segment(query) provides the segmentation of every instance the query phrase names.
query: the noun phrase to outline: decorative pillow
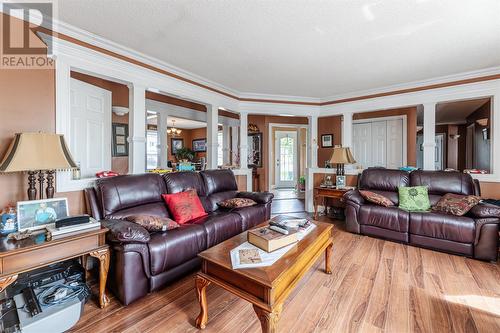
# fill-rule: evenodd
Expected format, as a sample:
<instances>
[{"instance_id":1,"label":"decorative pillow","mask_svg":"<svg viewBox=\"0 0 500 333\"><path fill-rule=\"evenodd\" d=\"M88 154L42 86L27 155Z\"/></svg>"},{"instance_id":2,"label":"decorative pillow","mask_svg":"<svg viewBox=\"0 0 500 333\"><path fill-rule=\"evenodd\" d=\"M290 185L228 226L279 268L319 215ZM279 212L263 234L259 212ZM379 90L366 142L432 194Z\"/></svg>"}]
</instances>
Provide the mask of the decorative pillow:
<instances>
[{"instance_id":1,"label":"decorative pillow","mask_svg":"<svg viewBox=\"0 0 500 333\"><path fill-rule=\"evenodd\" d=\"M192 220L196 218L201 217L208 215L205 211L199 198L197 194L196 190L188 190L188 191L171 194L161 194L168 207L171 213L173 218L177 223L182 224Z\"/></svg>"},{"instance_id":2,"label":"decorative pillow","mask_svg":"<svg viewBox=\"0 0 500 333\"><path fill-rule=\"evenodd\" d=\"M217 203L218 206L224 208L231 209L248 207L253 206L257 204L254 200L246 198L231 198Z\"/></svg>"},{"instance_id":3,"label":"decorative pillow","mask_svg":"<svg viewBox=\"0 0 500 333\"><path fill-rule=\"evenodd\" d=\"M125 218L125 220L138 224L145 228L148 232L164 231L171 230L179 227L179 224L171 219L157 216L145 215L132 215Z\"/></svg>"},{"instance_id":4,"label":"decorative pillow","mask_svg":"<svg viewBox=\"0 0 500 333\"><path fill-rule=\"evenodd\" d=\"M479 203L480 199L479 197L471 195L462 195L447 193L432 207L432 210L438 212L449 214L457 216L461 216L465 215L468 211Z\"/></svg>"},{"instance_id":5,"label":"decorative pillow","mask_svg":"<svg viewBox=\"0 0 500 333\"><path fill-rule=\"evenodd\" d=\"M394 204L391 200L384 196L373 192L364 190L360 190L359 192L364 199L375 204L386 207L394 206Z\"/></svg>"},{"instance_id":6,"label":"decorative pillow","mask_svg":"<svg viewBox=\"0 0 500 333\"><path fill-rule=\"evenodd\" d=\"M399 199L399 208L410 211L428 211L431 207L429 198L428 194L428 190L427 186L416 186L414 187L398 187Z\"/></svg>"}]
</instances>

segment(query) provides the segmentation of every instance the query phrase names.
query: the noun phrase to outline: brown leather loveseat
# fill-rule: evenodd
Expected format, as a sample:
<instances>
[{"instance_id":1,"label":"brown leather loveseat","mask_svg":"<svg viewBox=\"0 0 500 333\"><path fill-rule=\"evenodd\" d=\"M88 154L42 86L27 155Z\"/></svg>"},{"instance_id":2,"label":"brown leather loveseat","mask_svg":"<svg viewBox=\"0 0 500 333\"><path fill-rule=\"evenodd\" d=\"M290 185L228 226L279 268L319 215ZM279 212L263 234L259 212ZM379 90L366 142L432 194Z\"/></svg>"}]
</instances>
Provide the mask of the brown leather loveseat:
<instances>
[{"instance_id":1,"label":"brown leather loveseat","mask_svg":"<svg viewBox=\"0 0 500 333\"><path fill-rule=\"evenodd\" d=\"M102 221L102 224L110 229L106 237L112 248L109 282L109 286L122 303L126 305L143 296L164 286L199 266L198 253L242 232L270 218L272 197L272 193L238 192L234 174L229 170L209 170L200 172L184 172L168 173L163 175L153 174L128 175L98 180L95 187L86 190L86 195L93 217ZM196 189L205 210L209 215L184 224L176 229L165 232L150 233L140 225L122 219L132 215L143 214L167 217L171 216L160 194L181 192L189 189ZM258 205L231 211L218 209L217 203L233 197L243 197L253 199Z\"/></svg>"},{"instance_id":2,"label":"brown leather loveseat","mask_svg":"<svg viewBox=\"0 0 500 333\"><path fill-rule=\"evenodd\" d=\"M360 177L358 189L368 190L385 196L395 203L395 207L384 207L370 203L363 199L358 190L348 192L344 197L346 204L346 229L351 232L383 238L422 247L444 251L483 260L497 261L499 224L500 218L500 207L486 204L479 204L474 207L464 216L447 215L434 212L409 212L398 208L398 186L427 186L431 205L435 205L444 194L449 193L464 195L480 195L479 185L470 175L457 172L431 171L414 171L410 173L398 170L380 169L375 168L365 170Z\"/></svg>"}]
</instances>

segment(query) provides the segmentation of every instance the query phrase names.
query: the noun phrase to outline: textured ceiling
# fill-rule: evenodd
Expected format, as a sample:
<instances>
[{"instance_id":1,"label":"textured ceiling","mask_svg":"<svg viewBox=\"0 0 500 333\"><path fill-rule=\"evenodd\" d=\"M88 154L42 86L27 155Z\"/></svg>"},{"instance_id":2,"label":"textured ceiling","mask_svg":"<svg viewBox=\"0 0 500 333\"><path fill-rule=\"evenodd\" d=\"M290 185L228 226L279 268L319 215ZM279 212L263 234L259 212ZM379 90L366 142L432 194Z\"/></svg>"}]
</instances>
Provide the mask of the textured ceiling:
<instances>
[{"instance_id":1,"label":"textured ceiling","mask_svg":"<svg viewBox=\"0 0 500 333\"><path fill-rule=\"evenodd\" d=\"M324 97L486 68L500 65L500 1L496 0L373 0L369 1L351 0L324 1L314 0L284 0L262 1L239 0L223 1L176 0L172 1L148 0L59 0L58 19L241 92L316 97Z\"/></svg>"}]
</instances>

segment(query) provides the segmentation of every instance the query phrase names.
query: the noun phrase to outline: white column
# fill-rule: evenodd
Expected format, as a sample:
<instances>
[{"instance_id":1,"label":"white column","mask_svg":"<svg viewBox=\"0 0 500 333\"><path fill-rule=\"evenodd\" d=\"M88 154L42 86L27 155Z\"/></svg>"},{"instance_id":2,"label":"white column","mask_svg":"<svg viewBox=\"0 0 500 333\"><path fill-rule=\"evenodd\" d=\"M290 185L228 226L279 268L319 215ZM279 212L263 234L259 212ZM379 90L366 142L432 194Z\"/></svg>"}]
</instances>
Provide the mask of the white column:
<instances>
[{"instance_id":1,"label":"white column","mask_svg":"<svg viewBox=\"0 0 500 333\"><path fill-rule=\"evenodd\" d=\"M239 148L240 156L240 169L247 169L248 167L248 113L244 112L240 112L240 136L239 134L240 144Z\"/></svg>"},{"instance_id":2,"label":"white column","mask_svg":"<svg viewBox=\"0 0 500 333\"><path fill-rule=\"evenodd\" d=\"M168 159L168 142L167 137L168 119L167 114L159 112L157 114L157 124L158 146L158 155L159 167L163 169L167 169Z\"/></svg>"},{"instance_id":3,"label":"white column","mask_svg":"<svg viewBox=\"0 0 500 333\"><path fill-rule=\"evenodd\" d=\"M217 140L218 130L218 106L208 105L207 108L207 169L217 169L218 165L217 160L217 152L218 144Z\"/></svg>"},{"instance_id":4,"label":"white column","mask_svg":"<svg viewBox=\"0 0 500 333\"><path fill-rule=\"evenodd\" d=\"M129 144L129 173L133 174L144 173L146 168L146 119L145 96L145 87L137 84L129 85L129 105L130 109L129 116L129 136L128 140Z\"/></svg>"},{"instance_id":5,"label":"white column","mask_svg":"<svg viewBox=\"0 0 500 333\"><path fill-rule=\"evenodd\" d=\"M424 109L423 116L423 155L423 166L424 170L435 170L435 149L436 145L435 140L435 119L436 103L427 103L422 105Z\"/></svg>"},{"instance_id":6,"label":"white column","mask_svg":"<svg viewBox=\"0 0 500 333\"><path fill-rule=\"evenodd\" d=\"M345 147L352 147L353 119L353 114L349 112L347 112L343 114L342 130L342 146Z\"/></svg>"},{"instance_id":7,"label":"white column","mask_svg":"<svg viewBox=\"0 0 500 333\"><path fill-rule=\"evenodd\" d=\"M222 149L223 153L223 164L225 165L229 165L230 163L230 127L227 125L223 125L223 145Z\"/></svg>"},{"instance_id":8,"label":"white column","mask_svg":"<svg viewBox=\"0 0 500 333\"><path fill-rule=\"evenodd\" d=\"M318 168L318 140L317 142L318 134L318 116L308 116L308 130L309 138L308 136L307 166L310 168Z\"/></svg>"},{"instance_id":9,"label":"white column","mask_svg":"<svg viewBox=\"0 0 500 333\"><path fill-rule=\"evenodd\" d=\"M239 145L239 141L238 128L239 127L233 126L231 128L231 150L232 154L231 158L231 162L233 165L237 165L236 164L237 157L239 153L238 149Z\"/></svg>"}]
</instances>

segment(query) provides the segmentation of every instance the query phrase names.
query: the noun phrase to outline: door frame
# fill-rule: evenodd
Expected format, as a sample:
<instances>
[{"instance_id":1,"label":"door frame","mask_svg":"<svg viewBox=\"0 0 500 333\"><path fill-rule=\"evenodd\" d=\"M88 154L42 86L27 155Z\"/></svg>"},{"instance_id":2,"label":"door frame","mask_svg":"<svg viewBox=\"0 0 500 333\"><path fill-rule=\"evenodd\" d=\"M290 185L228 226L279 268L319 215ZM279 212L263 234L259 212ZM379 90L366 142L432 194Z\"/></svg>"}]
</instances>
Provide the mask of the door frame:
<instances>
[{"instance_id":1,"label":"door frame","mask_svg":"<svg viewBox=\"0 0 500 333\"><path fill-rule=\"evenodd\" d=\"M395 116L390 116L370 118L352 120L353 124L358 123L370 123L379 121L396 120L401 119L403 127L402 131L403 137L403 153L402 151L403 159L403 165L407 166L408 145L407 147L408 142L407 133L407 115L397 115ZM353 137L351 137L351 142L353 142ZM352 130L352 134L353 136L353 132ZM371 111L366 111L369 112Z\"/></svg>"},{"instance_id":2,"label":"door frame","mask_svg":"<svg viewBox=\"0 0 500 333\"><path fill-rule=\"evenodd\" d=\"M272 180L270 176L272 171L274 167L274 162L272 154L274 141L273 132L273 127L282 127L293 128L297 129L297 133L299 133L301 128L306 129L306 149L308 150L310 149L309 128L309 124L297 124L275 123L269 123L268 130L268 150L267 154L268 162L267 164L268 168L267 174L268 172L268 191L272 191L274 189ZM306 152L306 169L307 167L307 154ZM299 145L299 140L297 140L297 145ZM300 170L300 165L298 165L298 170ZM300 164L299 158L297 160ZM297 154L299 151L297 148Z\"/></svg>"}]
</instances>

